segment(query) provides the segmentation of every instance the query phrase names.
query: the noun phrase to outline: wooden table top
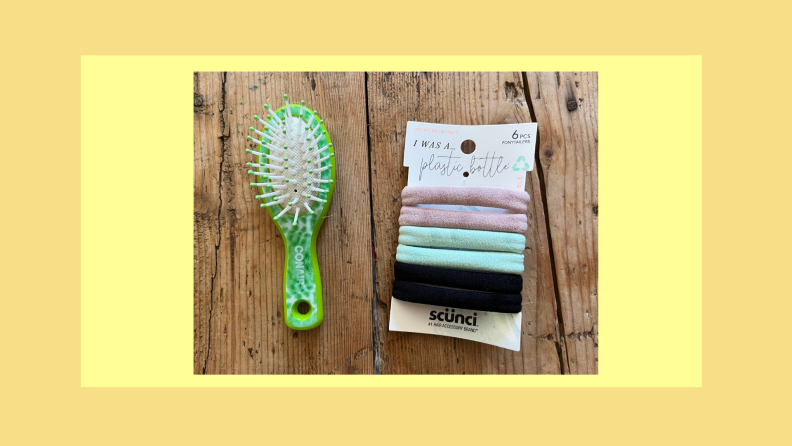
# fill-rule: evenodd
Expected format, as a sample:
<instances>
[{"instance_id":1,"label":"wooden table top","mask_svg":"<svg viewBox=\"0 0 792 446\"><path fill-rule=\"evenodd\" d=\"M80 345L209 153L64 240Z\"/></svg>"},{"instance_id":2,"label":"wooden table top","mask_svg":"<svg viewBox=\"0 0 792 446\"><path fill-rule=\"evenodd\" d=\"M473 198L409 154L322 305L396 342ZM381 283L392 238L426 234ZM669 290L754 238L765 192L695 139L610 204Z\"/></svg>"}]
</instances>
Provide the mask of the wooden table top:
<instances>
[{"instance_id":1,"label":"wooden table top","mask_svg":"<svg viewBox=\"0 0 792 446\"><path fill-rule=\"evenodd\" d=\"M194 374L596 374L598 366L598 73L517 72L499 73L369 72L331 73L226 72L194 74ZM407 168L402 166L406 122L411 121L474 125L538 122L536 168L527 176L526 189L531 195L526 236L521 350L517 352L470 341L441 336L387 331L402 191L407 182ZM334 142L338 179L330 211L320 232L317 245L325 306L324 324L313 330L296 332L286 327L282 313L283 242L272 220L257 205L245 164L250 160L244 149L256 146L246 139L255 114L264 115L263 104L281 104L283 93L319 111Z\"/></svg>"}]
</instances>

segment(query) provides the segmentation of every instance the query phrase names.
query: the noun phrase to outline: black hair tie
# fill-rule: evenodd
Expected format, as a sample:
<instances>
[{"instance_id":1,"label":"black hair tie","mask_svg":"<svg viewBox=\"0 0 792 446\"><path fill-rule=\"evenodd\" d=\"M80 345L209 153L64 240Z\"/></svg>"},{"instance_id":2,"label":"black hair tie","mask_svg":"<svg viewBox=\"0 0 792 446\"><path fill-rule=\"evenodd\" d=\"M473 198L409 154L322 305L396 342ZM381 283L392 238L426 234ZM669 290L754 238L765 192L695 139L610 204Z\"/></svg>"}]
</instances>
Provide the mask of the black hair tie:
<instances>
[{"instance_id":1,"label":"black hair tie","mask_svg":"<svg viewBox=\"0 0 792 446\"><path fill-rule=\"evenodd\" d=\"M399 280L394 280L392 296L397 299L408 302L431 305L452 307L473 310L498 312L503 313L520 313L522 308L522 298L520 294L505 294L487 293L476 291L442 288Z\"/></svg>"},{"instance_id":2,"label":"black hair tie","mask_svg":"<svg viewBox=\"0 0 792 446\"><path fill-rule=\"evenodd\" d=\"M522 276L514 274L493 273L450 269L412 264L396 261L394 265L395 279L400 280L430 285L496 293L517 294L521 293L523 285Z\"/></svg>"}]
</instances>

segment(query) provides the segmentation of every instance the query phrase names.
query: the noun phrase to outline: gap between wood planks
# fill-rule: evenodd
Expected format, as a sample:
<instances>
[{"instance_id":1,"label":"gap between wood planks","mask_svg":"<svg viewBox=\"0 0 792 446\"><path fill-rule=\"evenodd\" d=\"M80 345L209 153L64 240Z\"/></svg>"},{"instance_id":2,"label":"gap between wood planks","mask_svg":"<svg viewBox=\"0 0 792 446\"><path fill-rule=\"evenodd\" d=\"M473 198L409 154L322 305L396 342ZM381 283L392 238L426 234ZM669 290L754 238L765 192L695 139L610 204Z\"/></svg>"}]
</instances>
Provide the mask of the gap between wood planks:
<instances>
[{"instance_id":1,"label":"gap between wood planks","mask_svg":"<svg viewBox=\"0 0 792 446\"><path fill-rule=\"evenodd\" d=\"M380 358L378 329L377 296L376 263L375 234L374 212L373 205L372 171L371 160L371 138L369 129L370 125L369 113L368 82L368 72L364 72L364 93L366 112L366 135L368 160L370 213L372 253L372 284L373 296L372 300L373 330L374 363L375 375L380 375Z\"/></svg>"},{"instance_id":2,"label":"gap between wood planks","mask_svg":"<svg viewBox=\"0 0 792 446\"><path fill-rule=\"evenodd\" d=\"M564 326L562 309L555 262L551 228L550 226L546 187L543 168L540 161L539 150L541 136L537 130L537 137L535 143L535 161L534 165L537 170L537 176L539 183L541 193L544 212L544 218L548 242L549 253L556 305L556 314L559 331L559 341L556 345L556 349L562 374L569 374L569 369L568 356L564 358L562 343L565 343L566 333ZM526 72L521 72L526 98L527 105L532 122L538 123L533 104L533 98L530 91ZM560 75L557 71L556 76Z\"/></svg>"}]
</instances>

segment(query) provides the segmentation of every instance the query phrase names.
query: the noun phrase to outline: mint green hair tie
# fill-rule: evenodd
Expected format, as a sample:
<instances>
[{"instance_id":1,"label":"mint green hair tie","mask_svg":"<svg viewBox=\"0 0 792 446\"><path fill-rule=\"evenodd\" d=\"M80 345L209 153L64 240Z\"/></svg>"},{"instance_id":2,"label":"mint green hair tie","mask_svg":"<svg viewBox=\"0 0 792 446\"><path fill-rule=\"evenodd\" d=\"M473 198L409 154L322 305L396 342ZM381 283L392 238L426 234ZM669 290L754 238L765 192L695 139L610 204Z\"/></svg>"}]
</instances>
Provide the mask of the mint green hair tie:
<instances>
[{"instance_id":1,"label":"mint green hair tie","mask_svg":"<svg viewBox=\"0 0 792 446\"><path fill-rule=\"evenodd\" d=\"M525 248L525 236L521 234L489 231L442 228L410 226L400 226L398 242L403 245L423 247L446 248L485 251L507 252L522 254Z\"/></svg>"},{"instance_id":2,"label":"mint green hair tie","mask_svg":"<svg viewBox=\"0 0 792 446\"><path fill-rule=\"evenodd\" d=\"M396 260L404 263L437 267L513 274L521 274L524 270L524 255L507 252L492 252L470 251L440 249L417 247L399 244L397 247Z\"/></svg>"}]
</instances>

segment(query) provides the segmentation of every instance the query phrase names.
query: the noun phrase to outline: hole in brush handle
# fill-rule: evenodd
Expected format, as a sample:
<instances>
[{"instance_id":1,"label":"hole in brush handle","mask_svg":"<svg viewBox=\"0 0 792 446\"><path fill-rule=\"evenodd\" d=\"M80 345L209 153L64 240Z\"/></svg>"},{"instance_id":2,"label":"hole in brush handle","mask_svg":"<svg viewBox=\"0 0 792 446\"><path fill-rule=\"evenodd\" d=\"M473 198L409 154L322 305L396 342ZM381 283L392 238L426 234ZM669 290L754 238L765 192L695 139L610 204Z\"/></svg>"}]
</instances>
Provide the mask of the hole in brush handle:
<instances>
[{"instance_id":1,"label":"hole in brush handle","mask_svg":"<svg viewBox=\"0 0 792 446\"><path fill-rule=\"evenodd\" d=\"M321 308L321 304L319 301L313 302L307 299L299 299L292 304L286 311L287 316L286 319L287 324L291 329L298 330L306 330L318 327L322 322L323 318Z\"/></svg>"},{"instance_id":2,"label":"hole in brush handle","mask_svg":"<svg viewBox=\"0 0 792 446\"><path fill-rule=\"evenodd\" d=\"M315 308L309 301L304 299L300 299L293 303L291 309L291 313L293 317L300 321L305 321L310 319L313 315Z\"/></svg>"},{"instance_id":3,"label":"hole in brush handle","mask_svg":"<svg viewBox=\"0 0 792 446\"><path fill-rule=\"evenodd\" d=\"M309 303L304 301L300 302L298 302L297 307L297 312L302 315L307 315L311 312L311 307Z\"/></svg>"}]
</instances>

